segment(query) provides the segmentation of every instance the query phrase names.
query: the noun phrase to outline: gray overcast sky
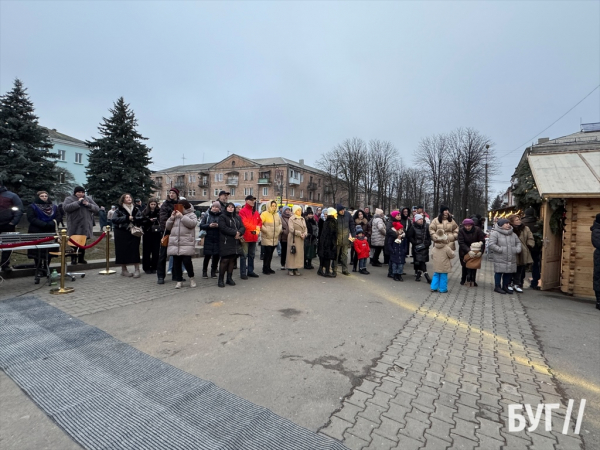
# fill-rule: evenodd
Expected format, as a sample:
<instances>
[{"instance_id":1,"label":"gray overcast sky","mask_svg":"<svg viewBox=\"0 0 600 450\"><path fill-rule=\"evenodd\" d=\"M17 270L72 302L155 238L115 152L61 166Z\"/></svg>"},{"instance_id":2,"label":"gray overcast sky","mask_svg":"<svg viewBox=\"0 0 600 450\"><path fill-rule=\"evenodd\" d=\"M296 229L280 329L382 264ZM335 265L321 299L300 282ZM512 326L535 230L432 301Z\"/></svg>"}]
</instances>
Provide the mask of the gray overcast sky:
<instances>
[{"instance_id":1,"label":"gray overcast sky","mask_svg":"<svg viewBox=\"0 0 600 450\"><path fill-rule=\"evenodd\" d=\"M282 156L312 164L327 150L348 137L390 140L409 164L420 138L464 126L474 127L494 141L496 153L502 157L502 173L496 177L489 196L505 188L525 145L509 155L505 155L552 123L600 83L600 1L334 2L64 1L0 1L0 92L7 92L17 76L25 83L42 124L83 140L97 135L97 126L119 96L123 96L136 113L141 134L149 138L155 170L181 164L184 153L187 164L218 161L231 152L250 157ZM556 137L579 131L579 122L600 122L600 88L540 137Z\"/></svg>"}]
</instances>

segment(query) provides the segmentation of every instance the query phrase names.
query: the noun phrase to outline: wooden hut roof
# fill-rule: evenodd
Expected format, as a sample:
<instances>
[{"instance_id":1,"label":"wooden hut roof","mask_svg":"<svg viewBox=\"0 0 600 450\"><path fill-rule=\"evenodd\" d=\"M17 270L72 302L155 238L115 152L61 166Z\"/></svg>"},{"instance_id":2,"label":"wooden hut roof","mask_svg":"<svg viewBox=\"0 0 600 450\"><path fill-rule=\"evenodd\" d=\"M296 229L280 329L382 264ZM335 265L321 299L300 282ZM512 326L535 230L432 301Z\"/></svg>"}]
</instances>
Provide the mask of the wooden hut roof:
<instances>
[{"instance_id":1,"label":"wooden hut roof","mask_svg":"<svg viewBox=\"0 0 600 450\"><path fill-rule=\"evenodd\" d=\"M575 152L536 154L529 154L528 159L537 188L541 196L547 198L600 198L600 151L590 151L588 152Z\"/></svg>"}]
</instances>

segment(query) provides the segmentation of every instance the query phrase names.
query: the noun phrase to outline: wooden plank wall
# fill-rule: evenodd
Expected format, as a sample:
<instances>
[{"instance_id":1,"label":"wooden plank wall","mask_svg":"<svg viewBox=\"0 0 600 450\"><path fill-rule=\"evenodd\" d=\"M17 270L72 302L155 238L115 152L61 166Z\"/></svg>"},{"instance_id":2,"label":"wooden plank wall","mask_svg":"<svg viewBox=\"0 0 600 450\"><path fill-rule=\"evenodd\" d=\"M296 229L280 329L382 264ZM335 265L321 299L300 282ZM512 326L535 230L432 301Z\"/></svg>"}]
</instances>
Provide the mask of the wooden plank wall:
<instances>
[{"instance_id":1,"label":"wooden plank wall","mask_svg":"<svg viewBox=\"0 0 600 450\"><path fill-rule=\"evenodd\" d=\"M593 255L594 249L591 243L591 233L590 229L595 219L596 214L600 213L600 198L593 199L568 199L566 209L565 232L563 236L563 247L561 289L565 293L579 297L590 298L595 298L592 282L593 276Z\"/></svg>"}]
</instances>

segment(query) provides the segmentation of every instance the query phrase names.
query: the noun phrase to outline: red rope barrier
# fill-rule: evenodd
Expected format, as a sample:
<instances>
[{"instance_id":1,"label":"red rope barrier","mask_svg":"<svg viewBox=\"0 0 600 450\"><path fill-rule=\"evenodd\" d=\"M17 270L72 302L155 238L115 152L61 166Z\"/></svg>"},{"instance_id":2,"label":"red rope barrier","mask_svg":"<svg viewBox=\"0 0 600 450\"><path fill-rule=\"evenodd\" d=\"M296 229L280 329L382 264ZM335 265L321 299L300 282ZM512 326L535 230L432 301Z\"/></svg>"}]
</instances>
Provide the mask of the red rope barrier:
<instances>
[{"instance_id":1,"label":"red rope barrier","mask_svg":"<svg viewBox=\"0 0 600 450\"><path fill-rule=\"evenodd\" d=\"M36 245L51 241L55 239L53 235L48 237L44 238L38 240L26 242L13 243L9 244L0 244L0 249L13 248L19 247L23 246Z\"/></svg>"},{"instance_id":2,"label":"red rope barrier","mask_svg":"<svg viewBox=\"0 0 600 450\"><path fill-rule=\"evenodd\" d=\"M98 239L94 242L88 245L84 246L80 245L74 241L69 237L69 243L74 246L78 247L81 249L88 249L95 246L96 245L106 236L106 232L103 232Z\"/></svg>"}]
</instances>

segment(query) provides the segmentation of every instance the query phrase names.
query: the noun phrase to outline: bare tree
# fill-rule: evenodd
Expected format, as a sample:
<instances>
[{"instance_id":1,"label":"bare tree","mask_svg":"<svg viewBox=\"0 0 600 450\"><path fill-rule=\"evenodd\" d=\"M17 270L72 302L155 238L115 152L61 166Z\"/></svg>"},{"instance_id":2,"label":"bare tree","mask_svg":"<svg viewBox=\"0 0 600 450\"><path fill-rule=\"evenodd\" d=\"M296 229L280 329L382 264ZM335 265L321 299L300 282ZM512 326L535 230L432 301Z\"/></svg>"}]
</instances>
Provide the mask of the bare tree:
<instances>
[{"instance_id":1,"label":"bare tree","mask_svg":"<svg viewBox=\"0 0 600 450\"><path fill-rule=\"evenodd\" d=\"M423 138L420 142L415 155L415 162L417 166L429 170L429 175L427 181L431 186L433 209L438 210L440 204L441 186L443 182L443 178L447 173L447 168L449 161L448 136L442 134L438 134L429 137Z\"/></svg>"},{"instance_id":2,"label":"bare tree","mask_svg":"<svg viewBox=\"0 0 600 450\"><path fill-rule=\"evenodd\" d=\"M348 191L348 202L350 207L354 207L357 203L361 180L364 178L363 174L366 169L367 153L365 144L363 140L357 137L348 139L334 147L333 152L338 163L339 175L346 186Z\"/></svg>"},{"instance_id":3,"label":"bare tree","mask_svg":"<svg viewBox=\"0 0 600 450\"><path fill-rule=\"evenodd\" d=\"M334 148L322 155L320 159L316 161L316 165L325 173L324 184L325 198L330 194L332 195L333 204L335 205L338 200L339 194L341 194L344 187L342 182L340 179L340 174L341 170L340 167L342 163L338 158L338 156Z\"/></svg>"}]
</instances>

